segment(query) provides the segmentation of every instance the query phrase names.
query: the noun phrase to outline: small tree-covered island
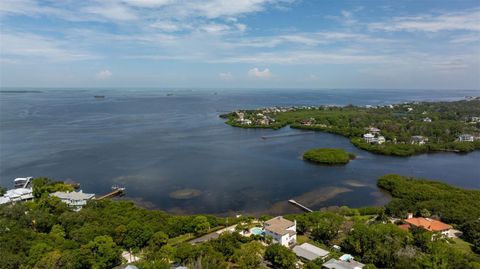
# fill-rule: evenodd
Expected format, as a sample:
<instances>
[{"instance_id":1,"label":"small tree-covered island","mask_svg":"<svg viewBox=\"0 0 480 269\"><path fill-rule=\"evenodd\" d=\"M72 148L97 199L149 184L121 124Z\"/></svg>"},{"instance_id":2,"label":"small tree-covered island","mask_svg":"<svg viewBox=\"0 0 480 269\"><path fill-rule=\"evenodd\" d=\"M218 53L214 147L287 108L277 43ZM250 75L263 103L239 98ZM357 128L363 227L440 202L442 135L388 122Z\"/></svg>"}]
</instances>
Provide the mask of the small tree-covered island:
<instances>
[{"instance_id":1,"label":"small tree-covered island","mask_svg":"<svg viewBox=\"0 0 480 269\"><path fill-rule=\"evenodd\" d=\"M338 165L347 164L350 160L355 158L355 155L347 152L342 149L328 148L318 148L314 149L310 149L303 154L303 158L306 160L314 163L330 165Z\"/></svg>"},{"instance_id":2,"label":"small tree-covered island","mask_svg":"<svg viewBox=\"0 0 480 269\"><path fill-rule=\"evenodd\" d=\"M348 138L355 146L374 153L398 156L409 156L417 154L432 152L453 152L462 153L480 149L480 98L470 98L466 100L447 102L419 102L380 106L327 106L277 107L252 110L241 110L221 115L229 125L244 128L265 128L278 129L288 125L293 128L328 132L342 135Z\"/></svg>"},{"instance_id":3,"label":"small tree-covered island","mask_svg":"<svg viewBox=\"0 0 480 269\"><path fill-rule=\"evenodd\" d=\"M210 269L300 268L309 269L332 268L363 269L380 268L451 268L480 269L480 191L459 189L439 182L405 177L398 175L385 175L378 180L378 187L391 194L393 200L383 207L368 207L362 208L334 207L306 213L281 216L240 216L222 217L206 215L176 216L161 211L143 209L128 201L115 201L110 199L94 198L79 206L64 199L63 193L77 193L70 198L82 196L71 185L44 178L34 179L30 196L13 200L0 205L0 268L49 268L86 268L106 269L111 268L169 269L171 268ZM6 191L2 199L11 198L26 187Z\"/></svg>"}]
</instances>

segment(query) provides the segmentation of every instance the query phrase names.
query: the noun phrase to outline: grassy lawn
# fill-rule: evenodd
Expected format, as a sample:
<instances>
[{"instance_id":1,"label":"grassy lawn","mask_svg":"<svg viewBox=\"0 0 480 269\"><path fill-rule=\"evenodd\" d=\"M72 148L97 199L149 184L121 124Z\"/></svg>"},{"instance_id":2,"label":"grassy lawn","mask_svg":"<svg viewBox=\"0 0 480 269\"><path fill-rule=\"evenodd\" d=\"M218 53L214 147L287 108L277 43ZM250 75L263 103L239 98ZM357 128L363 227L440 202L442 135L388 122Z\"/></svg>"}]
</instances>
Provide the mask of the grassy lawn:
<instances>
[{"instance_id":1,"label":"grassy lawn","mask_svg":"<svg viewBox=\"0 0 480 269\"><path fill-rule=\"evenodd\" d=\"M193 234L189 233L188 234L184 234L173 238L171 238L168 240L168 244L173 245L171 246L177 245L181 243L185 242L194 238L196 237Z\"/></svg>"},{"instance_id":2,"label":"grassy lawn","mask_svg":"<svg viewBox=\"0 0 480 269\"><path fill-rule=\"evenodd\" d=\"M457 238L453 239L454 243L450 244L453 246L462 251L466 253L472 253L471 246L471 244L459 238Z\"/></svg>"},{"instance_id":3,"label":"grassy lawn","mask_svg":"<svg viewBox=\"0 0 480 269\"><path fill-rule=\"evenodd\" d=\"M360 222L364 223L373 218L377 216L375 215L363 215L361 216L352 216L351 219L356 222Z\"/></svg>"},{"instance_id":4,"label":"grassy lawn","mask_svg":"<svg viewBox=\"0 0 480 269\"><path fill-rule=\"evenodd\" d=\"M310 240L307 236L303 235L297 235L297 244L300 245L306 242L310 242Z\"/></svg>"}]
</instances>

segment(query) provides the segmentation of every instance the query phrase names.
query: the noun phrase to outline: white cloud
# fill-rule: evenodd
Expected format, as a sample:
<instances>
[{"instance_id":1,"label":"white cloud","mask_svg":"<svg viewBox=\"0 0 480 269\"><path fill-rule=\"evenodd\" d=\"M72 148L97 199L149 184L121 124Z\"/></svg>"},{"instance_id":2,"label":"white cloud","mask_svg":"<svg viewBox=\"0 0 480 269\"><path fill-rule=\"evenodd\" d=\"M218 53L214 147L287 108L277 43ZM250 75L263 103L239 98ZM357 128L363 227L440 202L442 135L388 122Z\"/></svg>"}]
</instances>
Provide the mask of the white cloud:
<instances>
[{"instance_id":1,"label":"white cloud","mask_svg":"<svg viewBox=\"0 0 480 269\"><path fill-rule=\"evenodd\" d=\"M50 61L62 61L85 60L96 58L97 57L87 52L84 52L75 48L69 43L29 33L17 32L14 33L2 31L0 34L0 55L3 59L6 56L24 57L32 59L42 59Z\"/></svg>"},{"instance_id":2,"label":"white cloud","mask_svg":"<svg viewBox=\"0 0 480 269\"><path fill-rule=\"evenodd\" d=\"M371 30L378 30L391 32L396 31L415 31L432 32L457 30L480 31L480 25L479 21L480 15L480 10L471 11L450 13L445 13L435 16L429 15L425 15L401 17L394 17L391 21L387 22L372 23L367 26Z\"/></svg>"},{"instance_id":3,"label":"white cloud","mask_svg":"<svg viewBox=\"0 0 480 269\"><path fill-rule=\"evenodd\" d=\"M169 0L124 0L122 1L132 6L145 7L157 7L164 6L170 4L175 0Z\"/></svg>"},{"instance_id":4,"label":"white cloud","mask_svg":"<svg viewBox=\"0 0 480 269\"><path fill-rule=\"evenodd\" d=\"M112 76L112 72L110 70L106 69L104 70L99 71L96 75L97 79L104 80L108 79Z\"/></svg>"},{"instance_id":5,"label":"white cloud","mask_svg":"<svg viewBox=\"0 0 480 269\"><path fill-rule=\"evenodd\" d=\"M480 34L476 33L476 34L467 35L457 36L450 40L450 43L461 44L469 43L478 42L480 41Z\"/></svg>"},{"instance_id":6,"label":"white cloud","mask_svg":"<svg viewBox=\"0 0 480 269\"><path fill-rule=\"evenodd\" d=\"M107 19L117 21L127 21L136 20L138 17L135 12L131 9L123 5L116 3L110 2L112 3L100 5L94 5L86 7L82 10L85 12L101 16Z\"/></svg>"},{"instance_id":7,"label":"white cloud","mask_svg":"<svg viewBox=\"0 0 480 269\"><path fill-rule=\"evenodd\" d=\"M226 72L222 73L219 73L220 80L221 79L227 81L229 81L233 79L233 74L232 76L231 72Z\"/></svg>"},{"instance_id":8,"label":"white cloud","mask_svg":"<svg viewBox=\"0 0 480 269\"><path fill-rule=\"evenodd\" d=\"M248 71L248 75L251 77L266 79L271 78L273 75L269 69L267 68L266 68L262 71L261 71L257 67L253 68Z\"/></svg>"},{"instance_id":9,"label":"white cloud","mask_svg":"<svg viewBox=\"0 0 480 269\"><path fill-rule=\"evenodd\" d=\"M208 24L200 27L199 29L205 32L212 34L218 34L230 30L230 28L228 25L220 24Z\"/></svg>"},{"instance_id":10,"label":"white cloud","mask_svg":"<svg viewBox=\"0 0 480 269\"><path fill-rule=\"evenodd\" d=\"M177 22L171 21L157 21L157 22L150 24L150 27L166 32L176 32L181 30L190 28L190 26L188 25Z\"/></svg>"}]
</instances>

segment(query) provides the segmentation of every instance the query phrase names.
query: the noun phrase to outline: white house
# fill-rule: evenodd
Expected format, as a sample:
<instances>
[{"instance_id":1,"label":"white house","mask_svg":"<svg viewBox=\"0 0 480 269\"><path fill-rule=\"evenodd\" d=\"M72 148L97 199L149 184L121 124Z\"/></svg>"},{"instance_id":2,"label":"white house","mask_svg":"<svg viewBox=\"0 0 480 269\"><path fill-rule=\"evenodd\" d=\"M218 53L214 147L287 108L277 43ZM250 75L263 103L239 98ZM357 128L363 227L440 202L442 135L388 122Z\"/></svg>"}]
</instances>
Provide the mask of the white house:
<instances>
[{"instance_id":1,"label":"white house","mask_svg":"<svg viewBox=\"0 0 480 269\"><path fill-rule=\"evenodd\" d=\"M364 134L363 137L364 141L368 143L378 144L382 144L386 141L384 136L380 136L376 137L375 135L371 133L366 133L368 134Z\"/></svg>"},{"instance_id":2,"label":"white house","mask_svg":"<svg viewBox=\"0 0 480 269\"><path fill-rule=\"evenodd\" d=\"M265 222L264 225L265 236L270 236L273 238L273 242L280 244L284 246L289 247L296 243L296 221L292 221L284 219L281 215L271 219Z\"/></svg>"},{"instance_id":3,"label":"white house","mask_svg":"<svg viewBox=\"0 0 480 269\"><path fill-rule=\"evenodd\" d=\"M381 130L375 127L368 127L370 128L366 128L368 132L372 134L376 134L380 133Z\"/></svg>"},{"instance_id":4,"label":"white house","mask_svg":"<svg viewBox=\"0 0 480 269\"><path fill-rule=\"evenodd\" d=\"M371 143L375 141L375 136L373 134L369 133L365 134L363 136L364 141L368 143Z\"/></svg>"},{"instance_id":5,"label":"white house","mask_svg":"<svg viewBox=\"0 0 480 269\"><path fill-rule=\"evenodd\" d=\"M293 252L299 257L307 260L310 261L320 258L324 261L326 257L327 258L330 253L329 252L325 250L308 243L303 243L302 245L298 245L293 248Z\"/></svg>"},{"instance_id":6,"label":"white house","mask_svg":"<svg viewBox=\"0 0 480 269\"><path fill-rule=\"evenodd\" d=\"M461 142L474 142L475 138L473 135L467 134L463 134L459 136L458 139Z\"/></svg>"},{"instance_id":7,"label":"white house","mask_svg":"<svg viewBox=\"0 0 480 269\"><path fill-rule=\"evenodd\" d=\"M432 122L432 119L428 117L424 118L423 117L423 122Z\"/></svg>"},{"instance_id":8,"label":"white house","mask_svg":"<svg viewBox=\"0 0 480 269\"><path fill-rule=\"evenodd\" d=\"M55 192L49 195L54 196L60 198L60 200L68 205L74 209L75 211L79 211L82 207L86 205L88 200L92 199L94 196L94 194L83 193L81 190L78 192Z\"/></svg>"},{"instance_id":9,"label":"white house","mask_svg":"<svg viewBox=\"0 0 480 269\"><path fill-rule=\"evenodd\" d=\"M418 135L415 136L412 136L411 139L411 144L413 144L424 145L428 140L429 139L422 136Z\"/></svg>"},{"instance_id":10,"label":"white house","mask_svg":"<svg viewBox=\"0 0 480 269\"><path fill-rule=\"evenodd\" d=\"M34 198L32 188L15 188L17 189L12 189L7 191L1 198L0 196L0 204L4 204L12 202L23 201L31 200Z\"/></svg>"}]
</instances>

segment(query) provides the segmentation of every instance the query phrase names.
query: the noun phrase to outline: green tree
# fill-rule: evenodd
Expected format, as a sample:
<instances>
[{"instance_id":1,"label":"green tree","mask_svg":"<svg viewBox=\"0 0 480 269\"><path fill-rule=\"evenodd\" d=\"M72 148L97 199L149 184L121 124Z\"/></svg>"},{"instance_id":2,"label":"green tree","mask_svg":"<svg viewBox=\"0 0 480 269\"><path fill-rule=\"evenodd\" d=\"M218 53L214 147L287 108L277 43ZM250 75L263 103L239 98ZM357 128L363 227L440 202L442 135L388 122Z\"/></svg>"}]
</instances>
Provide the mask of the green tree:
<instances>
[{"instance_id":1,"label":"green tree","mask_svg":"<svg viewBox=\"0 0 480 269\"><path fill-rule=\"evenodd\" d=\"M149 244L150 247L159 248L160 248L167 243L169 238L168 235L161 231L154 233L150 239L148 244Z\"/></svg>"},{"instance_id":2,"label":"green tree","mask_svg":"<svg viewBox=\"0 0 480 269\"><path fill-rule=\"evenodd\" d=\"M243 245L238 249L234 253L232 259L240 269L251 269L260 268L265 250L265 248L260 242L256 241L252 241Z\"/></svg>"},{"instance_id":3,"label":"green tree","mask_svg":"<svg viewBox=\"0 0 480 269\"><path fill-rule=\"evenodd\" d=\"M281 245L277 244L273 244L269 246L268 246L265 252L265 259L271 262L274 266L279 268L286 269L295 268L296 258L296 256L292 251L285 247Z\"/></svg>"},{"instance_id":4,"label":"green tree","mask_svg":"<svg viewBox=\"0 0 480 269\"><path fill-rule=\"evenodd\" d=\"M121 262L121 249L118 247L110 236L97 236L94 240L85 245L81 246L81 253L83 257L87 262L90 267L94 269L104 269L111 268L117 265Z\"/></svg>"},{"instance_id":5,"label":"green tree","mask_svg":"<svg viewBox=\"0 0 480 269\"><path fill-rule=\"evenodd\" d=\"M199 235L200 234L207 233L210 228L210 224L208 221L207 217L203 216L196 216L192 221L192 223L191 224L194 230L195 234Z\"/></svg>"},{"instance_id":6,"label":"green tree","mask_svg":"<svg viewBox=\"0 0 480 269\"><path fill-rule=\"evenodd\" d=\"M379 224L367 225L359 223L353 226L353 230L347 237L342 244L345 251L355 255L361 256L363 261L368 263L372 263L380 267L393 268L396 262L398 252L411 242L411 238L409 234L392 224Z\"/></svg>"},{"instance_id":7,"label":"green tree","mask_svg":"<svg viewBox=\"0 0 480 269\"><path fill-rule=\"evenodd\" d=\"M61 240L65 238L65 232L62 226L58 224L54 224L56 225L53 225L51 230L49 234L51 236L56 240Z\"/></svg>"},{"instance_id":8,"label":"green tree","mask_svg":"<svg viewBox=\"0 0 480 269\"><path fill-rule=\"evenodd\" d=\"M128 248L140 248L144 247L152 235L152 231L147 227L144 226L146 225L142 225L137 221L135 220L130 222L127 226L127 230L126 235L124 241L124 245Z\"/></svg>"},{"instance_id":9,"label":"green tree","mask_svg":"<svg viewBox=\"0 0 480 269\"><path fill-rule=\"evenodd\" d=\"M62 268L60 263L62 255L60 251L56 250L54 250L54 251L46 253L41 259L39 262L37 262L34 268L37 269L53 269Z\"/></svg>"}]
</instances>

